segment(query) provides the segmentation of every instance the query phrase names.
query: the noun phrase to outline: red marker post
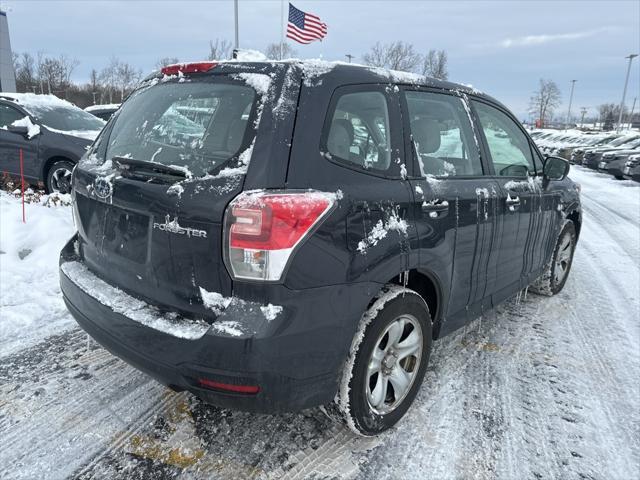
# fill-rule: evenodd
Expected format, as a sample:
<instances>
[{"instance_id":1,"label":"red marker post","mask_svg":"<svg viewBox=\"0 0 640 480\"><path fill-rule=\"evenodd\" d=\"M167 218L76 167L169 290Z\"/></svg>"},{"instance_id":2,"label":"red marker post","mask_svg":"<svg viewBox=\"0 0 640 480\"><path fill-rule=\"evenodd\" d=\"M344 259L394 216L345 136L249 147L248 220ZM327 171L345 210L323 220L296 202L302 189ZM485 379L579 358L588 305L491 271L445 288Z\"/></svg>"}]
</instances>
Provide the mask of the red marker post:
<instances>
[{"instance_id":1,"label":"red marker post","mask_svg":"<svg viewBox=\"0 0 640 480\"><path fill-rule=\"evenodd\" d=\"M26 223L25 208L24 187L23 163L23 150L19 149L20 170L21 180L21 185L22 207L22 215L23 223Z\"/></svg>"}]
</instances>

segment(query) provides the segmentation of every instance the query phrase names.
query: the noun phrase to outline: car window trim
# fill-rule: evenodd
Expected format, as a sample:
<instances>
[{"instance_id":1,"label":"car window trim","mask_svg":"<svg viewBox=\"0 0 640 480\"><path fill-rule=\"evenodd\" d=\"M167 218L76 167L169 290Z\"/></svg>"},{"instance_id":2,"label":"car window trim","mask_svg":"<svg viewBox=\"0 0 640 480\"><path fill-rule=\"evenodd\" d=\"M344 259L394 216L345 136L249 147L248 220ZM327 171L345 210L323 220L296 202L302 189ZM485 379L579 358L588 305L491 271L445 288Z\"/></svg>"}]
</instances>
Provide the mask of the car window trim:
<instances>
[{"instance_id":1,"label":"car window trim","mask_svg":"<svg viewBox=\"0 0 640 480\"><path fill-rule=\"evenodd\" d=\"M394 159L394 152L401 159L405 158L405 147L403 141L402 121L399 122L400 126L394 126L396 118L402 120L402 115L397 96L391 95L388 89L389 83L359 83L339 86L332 91L331 96L322 125L322 129L320 137L319 154L327 161L338 166L360 173L380 178L396 180L405 180L410 178L408 170L406 178L401 175L400 166ZM389 136L391 155L389 168L385 171L361 168L354 163L332 154L328 157L327 141L331 122L338 102L342 95L352 93L364 93L367 92L378 92L382 94L386 102L389 119ZM405 164L406 169L410 167Z\"/></svg>"},{"instance_id":2,"label":"car window trim","mask_svg":"<svg viewBox=\"0 0 640 480\"><path fill-rule=\"evenodd\" d=\"M27 117L29 117L33 124L34 123L35 123L31 117L31 116L15 106L9 103L5 102L0 102L0 106L4 106L13 111L17 112L17 114L22 116L22 118Z\"/></svg>"},{"instance_id":3,"label":"car window trim","mask_svg":"<svg viewBox=\"0 0 640 480\"><path fill-rule=\"evenodd\" d=\"M411 167L412 175L407 178L418 179L434 178L438 180L473 179L482 179L487 177L487 166L485 162L485 153L481 142L477 135L477 131L474 112L471 109L470 102L465 98L468 94L451 89L428 86L416 85L398 85L400 88L400 103L403 120L403 130L405 133L405 151L411 152ZM467 106L471 115L468 119L475 139L478 140L478 153L483 175L452 175L432 176L422 175L411 137L408 105L405 93L407 91L421 92L452 96L457 98Z\"/></svg>"},{"instance_id":4,"label":"car window trim","mask_svg":"<svg viewBox=\"0 0 640 480\"><path fill-rule=\"evenodd\" d=\"M520 130L525 136L529 145L530 149L533 142L531 138L513 114L500 105L485 98L476 96L470 96L469 106L477 123L481 140L487 153L488 165L490 169L490 174L486 175L495 179L509 179L520 180L541 175L537 171L537 169L533 156L535 152L531 150L532 159L535 171L535 175L519 176L503 176L496 173L488 143L478 115L472 102L475 101L482 103L494 108L503 113L515 123Z\"/></svg>"}]
</instances>

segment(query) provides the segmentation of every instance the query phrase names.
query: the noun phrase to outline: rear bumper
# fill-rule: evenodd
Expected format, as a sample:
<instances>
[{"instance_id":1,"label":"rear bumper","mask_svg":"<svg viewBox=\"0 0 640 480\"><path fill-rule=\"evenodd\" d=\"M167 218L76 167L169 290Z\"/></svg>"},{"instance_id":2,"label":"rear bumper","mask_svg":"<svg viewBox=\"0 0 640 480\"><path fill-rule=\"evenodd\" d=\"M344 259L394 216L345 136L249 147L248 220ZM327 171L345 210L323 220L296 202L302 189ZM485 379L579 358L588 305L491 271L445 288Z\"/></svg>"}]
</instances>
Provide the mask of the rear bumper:
<instances>
[{"instance_id":1,"label":"rear bumper","mask_svg":"<svg viewBox=\"0 0 640 480\"><path fill-rule=\"evenodd\" d=\"M83 285L60 269L60 284L66 305L80 326L109 351L172 389L190 391L205 401L222 407L256 412L273 413L298 410L328 403L334 398L343 365L360 317L379 286L371 284L342 285L294 291L282 286L272 286L280 290L276 295L283 310L275 319L267 320L259 308L244 307L228 308L217 318L206 332L197 338L181 338L141 323L125 313L119 313L87 291ZM230 385L259 386L259 393L236 393L201 386L200 379ZM73 252L73 238L61 253L61 265L69 261L80 262ZM234 321L231 334L214 326Z\"/></svg>"}]
</instances>

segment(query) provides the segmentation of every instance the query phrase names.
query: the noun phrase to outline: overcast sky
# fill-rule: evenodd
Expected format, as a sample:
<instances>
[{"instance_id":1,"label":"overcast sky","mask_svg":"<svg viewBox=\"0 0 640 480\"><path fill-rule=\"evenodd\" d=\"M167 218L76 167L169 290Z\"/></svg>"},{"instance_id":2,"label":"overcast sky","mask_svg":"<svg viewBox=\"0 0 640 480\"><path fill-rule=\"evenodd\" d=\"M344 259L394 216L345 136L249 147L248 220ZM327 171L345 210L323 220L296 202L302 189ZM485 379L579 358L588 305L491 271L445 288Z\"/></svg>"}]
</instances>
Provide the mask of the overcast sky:
<instances>
[{"instance_id":1,"label":"overcast sky","mask_svg":"<svg viewBox=\"0 0 640 480\"><path fill-rule=\"evenodd\" d=\"M354 54L356 63L374 43L400 40L412 43L418 50L445 49L449 55L450 80L472 85L502 100L524 119L529 99L541 77L556 80L563 94L563 110L567 108L571 78L577 80L572 110L576 112L583 106L592 109L604 102L620 103L627 65L624 57L631 53L640 53L640 1L453 1L441 2L421 0L405 1L295 0L294 6L320 16L330 29L325 40L309 45L294 45L298 57L344 60L347 53ZM52 55L66 54L81 61L73 77L79 81L86 81L92 68L101 69L113 54L149 73L159 58L170 56L186 61L201 59L208 55L208 41L217 37L233 41L233 0L203 1L58 1L0 0L3 9L7 10L12 47L15 52L45 52ZM239 0L241 48L263 49L269 42L278 42L280 35L280 1ZM627 106L639 95L640 62L635 58L630 79Z\"/></svg>"}]
</instances>

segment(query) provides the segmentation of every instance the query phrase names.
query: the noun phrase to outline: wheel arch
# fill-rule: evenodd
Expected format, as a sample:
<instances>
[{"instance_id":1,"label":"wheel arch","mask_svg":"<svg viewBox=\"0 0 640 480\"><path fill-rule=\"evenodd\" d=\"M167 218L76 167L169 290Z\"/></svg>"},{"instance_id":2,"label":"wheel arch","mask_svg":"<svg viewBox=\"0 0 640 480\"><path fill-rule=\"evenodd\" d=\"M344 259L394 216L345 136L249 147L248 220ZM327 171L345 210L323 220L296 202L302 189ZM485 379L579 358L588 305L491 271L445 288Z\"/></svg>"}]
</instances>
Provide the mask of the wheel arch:
<instances>
[{"instance_id":1,"label":"wheel arch","mask_svg":"<svg viewBox=\"0 0 640 480\"><path fill-rule=\"evenodd\" d=\"M574 209L567 215L567 219L572 221L575 227L576 233L576 237L578 237L579 239L582 221L582 217L581 213L578 209Z\"/></svg>"},{"instance_id":2,"label":"wheel arch","mask_svg":"<svg viewBox=\"0 0 640 480\"><path fill-rule=\"evenodd\" d=\"M405 272L400 273L388 281L387 284L394 284L406 287L418 293L425 301L428 307L433 323L432 338L436 339L439 337L443 314L444 298L442 286L438 278L434 273L427 270L415 268L407 271L408 278L405 279Z\"/></svg>"}]
</instances>

